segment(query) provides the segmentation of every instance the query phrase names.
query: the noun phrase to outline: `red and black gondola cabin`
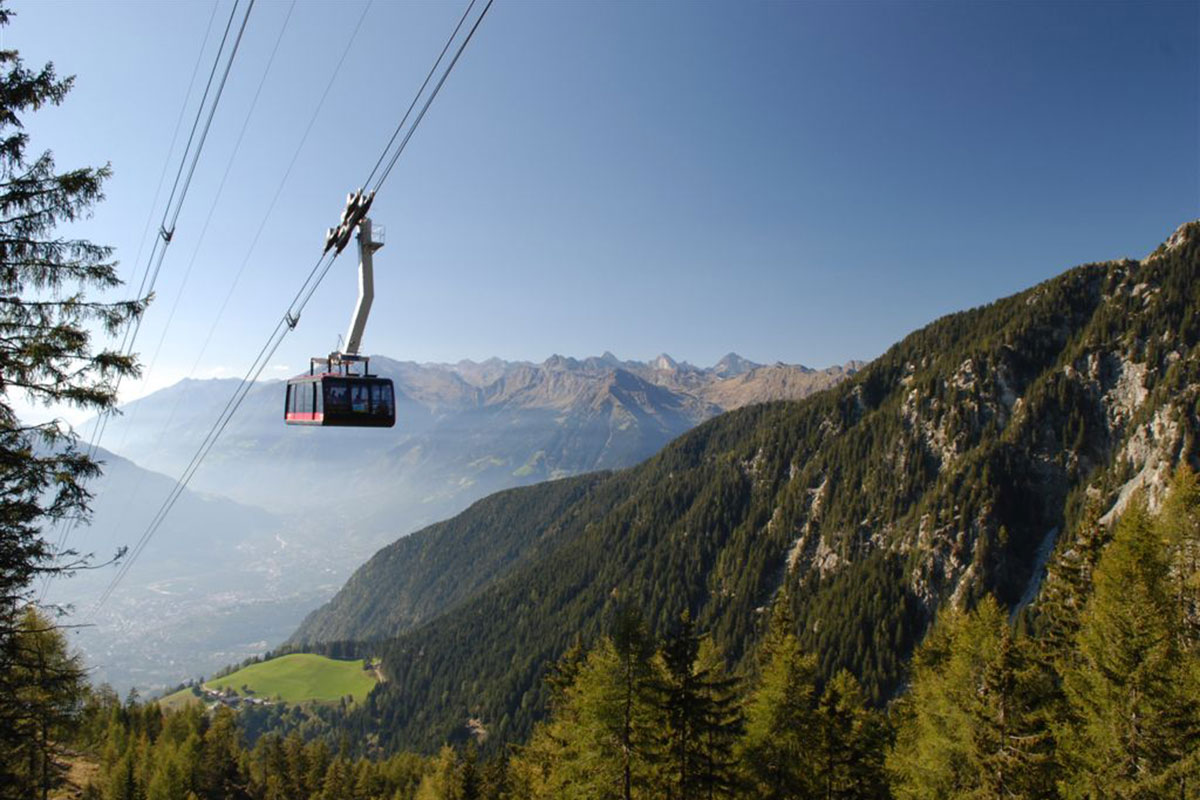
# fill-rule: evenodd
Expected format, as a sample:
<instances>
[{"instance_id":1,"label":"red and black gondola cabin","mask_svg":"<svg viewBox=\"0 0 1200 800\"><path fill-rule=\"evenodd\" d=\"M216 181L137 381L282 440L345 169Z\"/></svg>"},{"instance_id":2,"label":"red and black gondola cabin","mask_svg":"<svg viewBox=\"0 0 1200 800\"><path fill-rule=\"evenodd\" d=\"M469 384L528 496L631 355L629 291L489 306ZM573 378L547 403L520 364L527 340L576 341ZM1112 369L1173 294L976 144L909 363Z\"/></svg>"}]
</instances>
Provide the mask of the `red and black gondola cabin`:
<instances>
[{"instance_id":1,"label":"red and black gondola cabin","mask_svg":"<svg viewBox=\"0 0 1200 800\"><path fill-rule=\"evenodd\" d=\"M350 427L392 427L395 423L395 399L392 379L370 375L368 359L361 360L364 365L362 374L351 373L348 362L337 363L324 359L313 359L309 375L301 375L288 380L285 404L285 420L286 424ZM319 363L326 371L317 372L316 368Z\"/></svg>"}]
</instances>

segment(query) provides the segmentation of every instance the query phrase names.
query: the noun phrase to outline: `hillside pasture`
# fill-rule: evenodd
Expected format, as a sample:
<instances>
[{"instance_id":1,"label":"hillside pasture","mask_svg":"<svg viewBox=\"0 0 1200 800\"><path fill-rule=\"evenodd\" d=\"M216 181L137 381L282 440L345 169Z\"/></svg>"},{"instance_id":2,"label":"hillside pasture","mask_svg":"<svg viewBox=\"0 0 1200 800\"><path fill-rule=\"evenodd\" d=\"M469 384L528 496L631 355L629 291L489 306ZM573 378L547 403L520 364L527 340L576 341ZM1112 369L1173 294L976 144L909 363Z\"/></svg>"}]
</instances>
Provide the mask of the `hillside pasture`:
<instances>
[{"instance_id":1,"label":"hillside pasture","mask_svg":"<svg viewBox=\"0 0 1200 800\"><path fill-rule=\"evenodd\" d=\"M362 702L377 681L372 671L364 670L364 660L348 661L336 660L317 655L300 653L287 655L250 665L226 676L210 680L204 685L212 689L230 689L240 695L268 700L279 700L294 704L313 701L322 702L335 702L341 698L351 695L355 702Z\"/></svg>"}]
</instances>

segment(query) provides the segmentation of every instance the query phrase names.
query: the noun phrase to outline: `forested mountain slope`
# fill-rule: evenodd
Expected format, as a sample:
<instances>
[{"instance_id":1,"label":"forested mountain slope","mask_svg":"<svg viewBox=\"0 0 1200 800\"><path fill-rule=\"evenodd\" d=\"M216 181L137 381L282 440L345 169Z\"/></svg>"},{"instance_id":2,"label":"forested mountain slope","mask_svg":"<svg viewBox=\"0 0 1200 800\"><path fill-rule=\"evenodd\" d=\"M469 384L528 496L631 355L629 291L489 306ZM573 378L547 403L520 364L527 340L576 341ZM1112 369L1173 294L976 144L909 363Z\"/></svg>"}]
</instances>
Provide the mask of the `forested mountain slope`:
<instances>
[{"instance_id":1,"label":"forested mountain slope","mask_svg":"<svg viewBox=\"0 0 1200 800\"><path fill-rule=\"evenodd\" d=\"M477 502L464 513L399 540L380 551L352 575L343 589L326 605L309 615L290 641L302 644L334 640L373 640L393 637L443 612L480 591L521 564L546 556L562 541L556 534L570 514L608 474L594 473L497 493Z\"/></svg>"},{"instance_id":2,"label":"forested mountain slope","mask_svg":"<svg viewBox=\"0 0 1200 800\"><path fill-rule=\"evenodd\" d=\"M799 402L753 406L721 416L687 433L644 464L599 480L551 522L536 488L516 491L497 540L503 545L552 530L558 545L522 560L446 613L386 643L376 643L387 680L345 721L352 730L376 733L382 746L430 746L461 731L468 718L479 719L498 741L524 737L545 702L542 675L576 635L595 636L616 605L636 605L659 634L686 608L734 662L742 660L763 628L764 609L784 586L790 591L801 644L817 653L825 676L845 665L860 677L869 696L879 703L896 691L907 656L939 606L992 593L1009 608L1032 596L1058 531L1077 517L1086 500L1108 509L1145 485L1153 504L1171 464L1195 454L1200 420L1200 223L1188 223L1146 260L1086 265L994 304L943 318L903 340L849 381ZM392 595L385 572L378 582L360 580L342 594ZM344 595L337 608L371 607L372 621L390 616L377 602ZM443 530L469 529L480 503ZM424 544L437 551L437 533Z\"/></svg>"}]
</instances>

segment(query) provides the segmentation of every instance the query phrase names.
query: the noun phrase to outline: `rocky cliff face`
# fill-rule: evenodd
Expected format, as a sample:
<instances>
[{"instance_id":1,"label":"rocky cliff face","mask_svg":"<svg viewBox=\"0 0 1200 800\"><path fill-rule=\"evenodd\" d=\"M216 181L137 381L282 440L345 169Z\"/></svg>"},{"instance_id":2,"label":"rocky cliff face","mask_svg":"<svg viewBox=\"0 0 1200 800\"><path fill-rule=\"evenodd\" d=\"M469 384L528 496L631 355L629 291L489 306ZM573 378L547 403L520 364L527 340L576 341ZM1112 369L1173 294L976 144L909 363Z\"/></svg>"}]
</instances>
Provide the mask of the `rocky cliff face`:
<instances>
[{"instance_id":1,"label":"rocky cliff face","mask_svg":"<svg viewBox=\"0 0 1200 800\"><path fill-rule=\"evenodd\" d=\"M874 450L875 470L869 470L861 492L915 503L900 515L883 504L866 505L861 519L830 521L821 506L836 489L837 470L828 467L824 454L793 464L808 500L800 509L788 560L789 570L799 575L829 576L870 550L897 552L912 565L910 589L929 611L948 598L958 601L990 590L1014 604L1037 582L1045 550L1053 545L1058 532L1089 502L1116 514L1137 489L1145 489L1153 506L1161 494L1170 468L1195 447L1196 415L1196 276L1198 224L1181 228L1164 247L1145 260L1089 265L991 307L948 318L906 340L870 367L871 375L848 390L843 405L820 420L831 448L838 437L865 447L871 429L894 428L887 444ZM977 326L990 317L983 338ZM967 349L958 338L971 335Z\"/></svg>"}]
</instances>

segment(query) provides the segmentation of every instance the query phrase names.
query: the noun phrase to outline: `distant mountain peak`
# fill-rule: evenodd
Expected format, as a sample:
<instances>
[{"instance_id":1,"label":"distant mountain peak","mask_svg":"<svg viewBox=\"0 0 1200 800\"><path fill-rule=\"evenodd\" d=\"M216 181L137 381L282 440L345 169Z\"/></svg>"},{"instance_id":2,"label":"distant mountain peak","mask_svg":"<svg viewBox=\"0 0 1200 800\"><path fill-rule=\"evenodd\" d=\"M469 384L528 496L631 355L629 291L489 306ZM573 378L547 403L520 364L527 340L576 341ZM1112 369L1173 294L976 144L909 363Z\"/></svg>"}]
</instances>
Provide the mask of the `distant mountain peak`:
<instances>
[{"instance_id":1,"label":"distant mountain peak","mask_svg":"<svg viewBox=\"0 0 1200 800\"><path fill-rule=\"evenodd\" d=\"M553 354L541 365L548 370L564 370L575 369L579 367L579 363L576 359L558 354Z\"/></svg>"},{"instance_id":2,"label":"distant mountain peak","mask_svg":"<svg viewBox=\"0 0 1200 800\"><path fill-rule=\"evenodd\" d=\"M712 372L723 378L733 377L750 371L761 366L761 365L744 358L734 352L730 352L721 358L712 368Z\"/></svg>"},{"instance_id":3,"label":"distant mountain peak","mask_svg":"<svg viewBox=\"0 0 1200 800\"><path fill-rule=\"evenodd\" d=\"M668 371L674 370L678 367L678 363L666 353L662 353L649 364L653 369Z\"/></svg>"}]
</instances>

